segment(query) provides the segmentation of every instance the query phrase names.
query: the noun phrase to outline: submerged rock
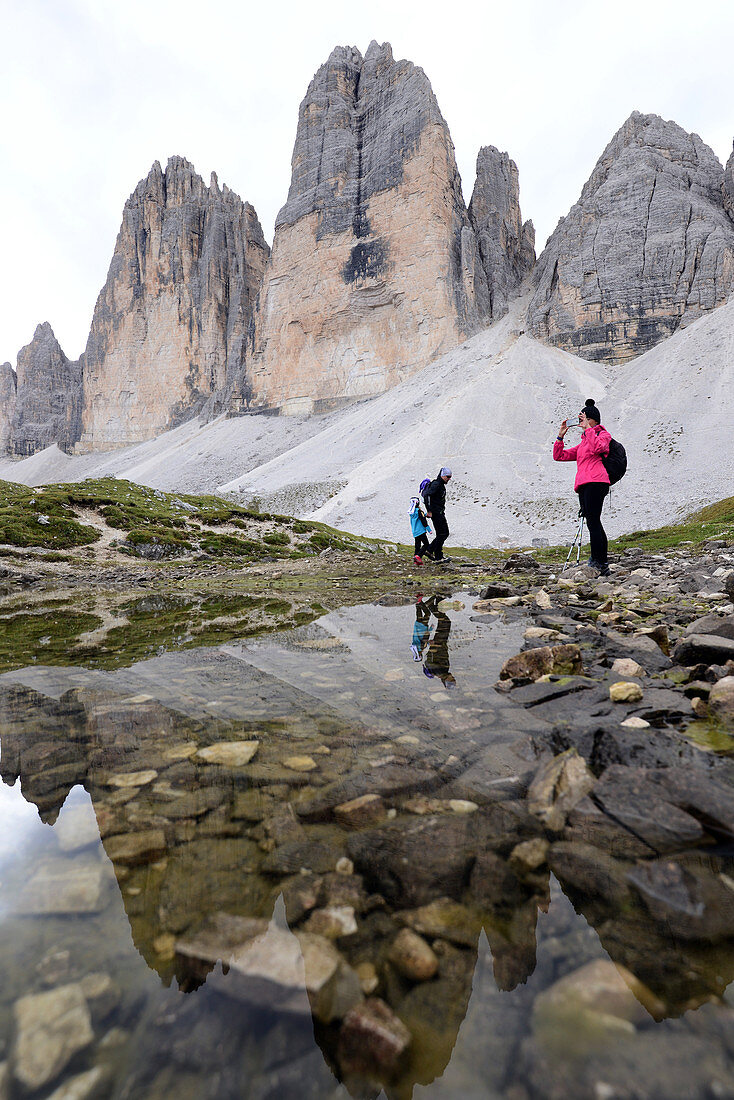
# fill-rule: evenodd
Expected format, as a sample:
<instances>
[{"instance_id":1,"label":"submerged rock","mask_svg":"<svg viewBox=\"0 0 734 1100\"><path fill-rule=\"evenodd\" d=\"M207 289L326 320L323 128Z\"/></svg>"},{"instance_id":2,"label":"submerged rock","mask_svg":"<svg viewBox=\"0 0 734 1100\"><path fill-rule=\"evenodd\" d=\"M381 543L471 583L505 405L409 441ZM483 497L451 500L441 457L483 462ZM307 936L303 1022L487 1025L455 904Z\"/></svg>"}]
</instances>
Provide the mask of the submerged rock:
<instances>
[{"instance_id":1,"label":"submerged rock","mask_svg":"<svg viewBox=\"0 0 734 1100\"><path fill-rule=\"evenodd\" d=\"M549 761L539 769L530 786L527 797L528 810L552 831L558 832L563 828L568 814L594 786L595 780L584 759L572 748Z\"/></svg>"},{"instance_id":2,"label":"submerged rock","mask_svg":"<svg viewBox=\"0 0 734 1100\"><path fill-rule=\"evenodd\" d=\"M37 1090L53 1081L77 1053L89 1046L94 1038L87 1001L79 984L69 984L44 993L27 995L15 1003L14 1010L16 1033L13 1060L15 1078L26 1090Z\"/></svg>"},{"instance_id":3,"label":"submerged rock","mask_svg":"<svg viewBox=\"0 0 734 1100\"><path fill-rule=\"evenodd\" d=\"M344 1073L384 1074L393 1072L410 1044L410 1032L384 1001L373 996L348 1013L343 1022L339 1037L338 1056L340 1067Z\"/></svg>"},{"instance_id":4,"label":"submerged rock","mask_svg":"<svg viewBox=\"0 0 734 1100\"><path fill-rule=\"evenodd\" d=\"M413 981L425 981L433 977L438 969L438 960L434 952L422 937L409 929L403 929L397 936L391 945L387 956L389 960L403 976Z\"/></svg>"}]
</instances>

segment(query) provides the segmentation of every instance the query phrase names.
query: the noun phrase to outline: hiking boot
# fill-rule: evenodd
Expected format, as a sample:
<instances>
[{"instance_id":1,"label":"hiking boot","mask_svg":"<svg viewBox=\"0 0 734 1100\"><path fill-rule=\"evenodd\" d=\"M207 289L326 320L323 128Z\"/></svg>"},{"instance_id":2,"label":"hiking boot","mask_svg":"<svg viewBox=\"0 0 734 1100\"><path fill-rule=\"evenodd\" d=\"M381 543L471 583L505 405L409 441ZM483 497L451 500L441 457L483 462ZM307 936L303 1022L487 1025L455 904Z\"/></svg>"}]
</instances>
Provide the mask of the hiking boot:
<instances>
[{"instance_id":1,"label":"hiking boot","mask_svg":"<svg viewBox=\"0 0 734 1100\"><path fill-rule=\"evenodd\" d=\"M598 575L604 577L612 575L608 564L609 563L606 562L602 563L593 563L598 570Z\"/></svg>"},{"instance_id":2,"label":"hiking boot","mask_svg":"<svg viewBox=\"0 0 734 1100\"><path fill-rule=\"evenodd\" d=\"M422 558L419 554L415 554L413 559L415 564L418 565L422 565Z\"/></svg>"}]
</instances>

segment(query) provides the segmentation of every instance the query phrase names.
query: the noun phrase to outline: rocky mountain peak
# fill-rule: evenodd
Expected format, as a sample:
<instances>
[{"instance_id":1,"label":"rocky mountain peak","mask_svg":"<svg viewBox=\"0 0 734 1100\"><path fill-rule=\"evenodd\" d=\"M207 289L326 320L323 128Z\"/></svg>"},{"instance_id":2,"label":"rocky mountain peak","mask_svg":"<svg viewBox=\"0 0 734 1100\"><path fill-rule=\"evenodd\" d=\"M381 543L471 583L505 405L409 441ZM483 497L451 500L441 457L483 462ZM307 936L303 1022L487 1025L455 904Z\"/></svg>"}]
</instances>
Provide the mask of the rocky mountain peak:
<instances>
[{"instance_id":1,"label":"rocky mountain peak","mask_svg":"<svg viewBox=\"0 0 734 1100\"><path fill-rule=\"evenodd\" d=\"M488 318L487 282L463 199L451 139L425 72L408 61L394 59L390 44L372 42L364 57L354 47L337 47L317 72L300 107L288 198L277 218L271 263L263 286L243 395L253 406L303 411L384 390L459 341Z\"/></svg>"},{"instance_id":2,"label":"rocky mountain peak","mask_svg":"<svg viewBox=\"0 0 734 1100\"><path fill-rule=\"evenodd\" d=\"M607 145L571 211L558 224L535 268L535 292L529 310L529 324L535 336L592 360L623 362L649 349L677 329L724 302L734 286L734 227L725 210L725 175L719 160L701 138L658 116L633 112Z\"/></svg>"},{"instance_id":3,"label":"rocky mountain peak","mask_svg":"<svg viewBox=\"0 0 734 1100\"><path fill-rule=\"evenodd\" d=\"M81 363L69 361L61 348L49 323L45 322L37 326L32 341L18 352L14 410L10 419L9 448L17 455L29 455L54 443L69 451L79 437L81 421L82 381Z\"/></svg>"},{"instance_id":4,"label":"rocky mountain peak","mask_svg":"<svg viewBox=\"0 0 734 1100\"><path fill-rule=\"evenodd\" d=\"M185 157L171 156L164 171L157 160L126 202L107 281L97 300L84 361L83 449L104 448L149 438L199 411L212 394L224 389L242 367L246 334L269 253L255 210L225 185L221 190L215 174L209 188Z\"/></svg>"},{"instance_id":5,"label":"rocky mountain peak","mask_svg":"<svg viewBox=\"0 0 734 1100\"><path fill-rule=\"evenodd\" d=\"M519 179L517 166L505 152L501 152L493 146L486 146L480 149L477 159L476 179L468 213L476 235L480 259L486 275L489 298L489 317L494 321L506 313L509 301L531 270L535 261L533 222L522 223L519 198Z\"/></svg>"}]
</instances>

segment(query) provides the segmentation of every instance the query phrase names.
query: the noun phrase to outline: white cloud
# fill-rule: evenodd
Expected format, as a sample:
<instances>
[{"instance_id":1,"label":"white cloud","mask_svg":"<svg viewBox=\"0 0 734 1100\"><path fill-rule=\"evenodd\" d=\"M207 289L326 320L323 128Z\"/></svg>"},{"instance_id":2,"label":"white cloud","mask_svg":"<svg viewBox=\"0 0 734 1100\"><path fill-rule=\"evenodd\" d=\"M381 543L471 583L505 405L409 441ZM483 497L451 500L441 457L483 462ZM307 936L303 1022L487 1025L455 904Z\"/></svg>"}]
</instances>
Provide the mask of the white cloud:
<instances>
[{"instance_id":1,"label":"white cloud","mask_svg":"<svg viewBox=\"0 0 734 1100\"><path fill-rule=\"evenodd\" d=\"M734 124L728 87L734 12L727 0L702 0L694 9L679 0L621 0L615 6L589 4L586 0L530 0L514 5L473 0L453 9L446 3L376 0L369 5L345 5L342 0L241 5L229 0L211 0L206 9L189 0L2 0L3 71L0 93L0 207L3 211L3 263L0 268L0 360L14 357L40 321L49 320L69 357L83 349L96 296L105 279L125 199L154 162L175 153L187 156L206 179L211 170L256 207L267 236L287 192L298 105L314 72L338 43L366 48L371 38L391 41L395 54L421 64L430 78L453 137L467 201L472 191L476 152L483 143L506 149L519 165L523 214L534 219L540 245L574 200L604 146L632 109L656 112L700 133L722 159L729 155Z\"/></svg>"}]
</instances>

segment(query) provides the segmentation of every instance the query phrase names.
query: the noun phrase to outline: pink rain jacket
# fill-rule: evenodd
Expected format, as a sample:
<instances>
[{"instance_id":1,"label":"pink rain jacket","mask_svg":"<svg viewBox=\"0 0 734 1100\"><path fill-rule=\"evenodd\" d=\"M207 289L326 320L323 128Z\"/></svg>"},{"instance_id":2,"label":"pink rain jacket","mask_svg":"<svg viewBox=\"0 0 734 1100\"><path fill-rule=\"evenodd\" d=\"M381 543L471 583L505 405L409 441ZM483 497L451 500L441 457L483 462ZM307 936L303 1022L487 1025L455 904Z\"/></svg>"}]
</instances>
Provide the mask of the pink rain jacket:
<instances>
[{"instance_id":1,"label":"pink rain jacket","mask_svg":"<svg viewBox=\"0 0 734 1100\"><path fill-rule=\"evenodd\" d=\"M612 436L600 425L584 430L580 443L576 446L566 449L562 440L555 439L553 450L553 458L557 461L577 461L577 470L574 485L575 492L580 486L591 482L610 483L609 476L601 459L608 454Z\"/></svg>"}]
</instances>

